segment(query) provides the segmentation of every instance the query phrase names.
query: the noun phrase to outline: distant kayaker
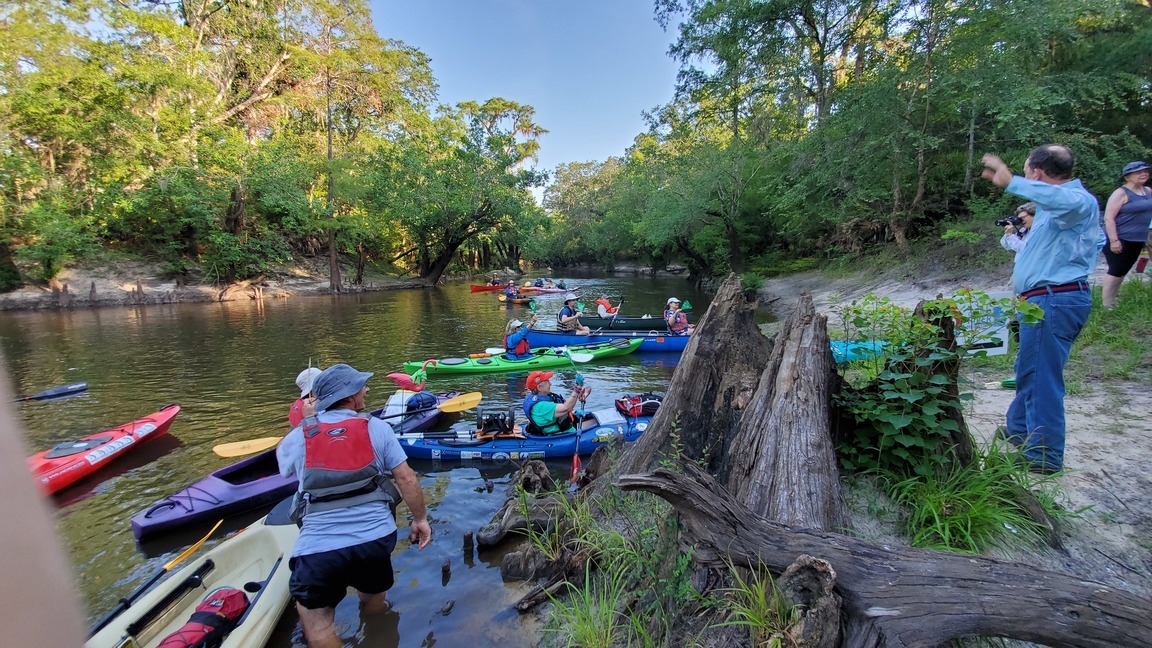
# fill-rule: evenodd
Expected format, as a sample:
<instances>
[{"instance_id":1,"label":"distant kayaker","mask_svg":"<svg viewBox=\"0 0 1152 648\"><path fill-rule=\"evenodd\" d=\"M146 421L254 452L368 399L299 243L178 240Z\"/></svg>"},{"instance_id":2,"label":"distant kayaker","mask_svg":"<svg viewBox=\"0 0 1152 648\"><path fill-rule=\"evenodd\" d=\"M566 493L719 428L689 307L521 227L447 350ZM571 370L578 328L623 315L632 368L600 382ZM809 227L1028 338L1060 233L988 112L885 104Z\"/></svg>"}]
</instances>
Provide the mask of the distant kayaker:
<instances>
[{"instance_id":1,"label":"distant kayaker","mask_svg":"<svg viewBox=\"0 0 1152 648\"><path fill-rule=\"evenodd\" d=\"M521 297L521 293L513 280L509 280L507 283L504 291L507 298L512 299Z\"/></svg>"},{"instance_id":2,"label":"distant kayaker","mask_svg":"<svg viewBox=\"0 0 1152 648\"><path fill-rule=\"evenodd\" d=\"M555 287L561 289L567 289L566 282L562 279L555 281Z\"/></svg>"},{"instance_id":3,"label":"distant kayaker","mask_svg":"<svg viewBox=\"0 0 1152 648\"><path fill-rule=\"evenodd\" d=\"M334 624L334 611L351 586L357 590L364 612L375 613L387 611L386 591L395 583L390 556L397 541L397 526L388 502L392 500L385 475L389 470L412 515L409 539L422 550L432 538L420 484L388 422L358 414L365 407L366 381L374 374L358 371L346 364L332 365L313 380L316 413L286 435L276 451L282 477L300 476L294 516L302 520L300 533L292 553L290 587L308 646L342 646Z\"/></svg>"},{"instance_id":4,"label":"distant kayaker","mask_svg":"<svg viewBox=\"0 0 1152 648\"><path fill-rule=\"evenodd\" d=\"M532 284L536 287L541 288L545 286L545 282L543 278L539 278Z\"/></svg>"},{"instance_id":5,"label":"distant kayaker","mask_svg":"<svg viewBox=\"0 0 1152 648\"><path fill-rule=\"evenodd\" d=\"M694 330L694 326L689 324L687 317L680 308L681 301L678 298L670 297L667 303L667 307L665 311L665 319L671 332L676 335L688 335Z\"/></svg>"},{"instance_id":6,"label":"distant kayaker","mask_svg":"<svg viewBox=\"0 0 1152 648\"><path fill-rule=\"evenodd\" d=\"M488 283L488 285L495 286L501 286L504 282L499 279L497 273L493 273L491 278Z\"/></svg>"},{"instance_id":7,"label":"distant kayaker","mask_svg":"<svg viewBox=\"0 0 1152 648\"><path fill-rule=\"evenodd\" d=\"M529 330L534 326L537 321L535 314L526 325L518 319L514 319L509 322L504 339L505 357L510 360L520 360L532 357L529 344L527 339Z\"/></svg>"},{"instance_id":8,"label":"distant kayaker","mask_svg":"<svg viewBox=\"0 0 1152 648\"><path fill-rule=\"evenodd\" d=\"M577 386L567 400L552 392L550 379L554 376L554 372L532 371L526 381L526 387L531 392L526 398L523 404L523 410L529 422L528 429L530 434L547 435L560 434L572 428L576 422L573 411L577 402L587 398L591 391L590 387Z\"/></svg>"},{"instance_id":9,"label":"distant kayaker","mask_svg":"<svg viewBox=\"0 0 1152 648\"><path fill-rule=\"evenodd\" d=\"M577 310L576 305L577 298L575 294L568 292L565 296L564 305L557 315L557 331L573 332L579 335L589 335L591 331L588 327L581 324L578 317L584 313Z\"/></svg>"},{"instance_id":10,"label":"distant kayaker","mask_svg":"<svg viewBox=\"0 0 1152 648\"><path fill-rule=\"evenodd\" d=\"M297 375L296 384L301 391L300 397L290 406L289 417L290 427L294 428L302 422L304 418L315 413L314 406L315 398L311 393L313 380L322 372L319 368L310 367Z\"/></svg>"}]
</instances>

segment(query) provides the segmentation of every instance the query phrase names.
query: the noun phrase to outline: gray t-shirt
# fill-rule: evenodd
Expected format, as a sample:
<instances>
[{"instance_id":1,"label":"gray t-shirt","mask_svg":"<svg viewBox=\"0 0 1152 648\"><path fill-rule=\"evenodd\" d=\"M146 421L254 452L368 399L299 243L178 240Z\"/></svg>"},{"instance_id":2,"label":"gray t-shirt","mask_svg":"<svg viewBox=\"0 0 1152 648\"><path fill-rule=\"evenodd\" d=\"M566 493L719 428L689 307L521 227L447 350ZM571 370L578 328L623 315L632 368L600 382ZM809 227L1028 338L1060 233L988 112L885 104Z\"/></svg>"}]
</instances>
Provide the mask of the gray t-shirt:
<instances>
[{"instance_id":1,"label":"gray t-shirt","mask_svg":"<svg viewBox=\"0 0 1152 648\"><path fill-rule=\"evenodd\" d=\"M292 556L309 555L356 545L382 538L396 530L397 526L386 503L380 500L351 507L311 513L305 516L301 530L293 550ZM378 467L381 471L391 471L408 459L390 425L371 416L368 428ZM281 476L288 477L301 474L304 466L304 440L302 426L297 426L283 438L276 452ZM320 413L317 418L323 423L335 423L358 415L353 410L334 410Z\"/></svg>"}]
</instances>

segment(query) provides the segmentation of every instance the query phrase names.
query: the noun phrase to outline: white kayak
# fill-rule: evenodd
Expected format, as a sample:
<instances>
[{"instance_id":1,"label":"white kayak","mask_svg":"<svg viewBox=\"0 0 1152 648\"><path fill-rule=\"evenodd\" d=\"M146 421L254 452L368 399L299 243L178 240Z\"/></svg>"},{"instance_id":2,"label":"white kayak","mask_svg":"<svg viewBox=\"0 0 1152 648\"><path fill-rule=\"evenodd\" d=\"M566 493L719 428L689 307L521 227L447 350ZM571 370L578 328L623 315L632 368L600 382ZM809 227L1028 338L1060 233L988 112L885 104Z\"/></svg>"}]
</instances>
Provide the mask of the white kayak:
<instances>
[{"instance_id":1,"label":"white kayak","mask_svg":"<svg viewBox=\"0 0 1152 648\"><path fill-rule=\"evenodd\" d=\"M221 648L252 648L265 646L289 602L289 559L298 534L298 527L288 520L283 505L277 507L267 516L218 545L132 602L130 606L90 638L85 644L86 648L154 648L167 636L184 626L196 608L210 592L222 587L242 589L247 593L249 604L238 624L224 638Z\"/></svg>"}]
</instances>

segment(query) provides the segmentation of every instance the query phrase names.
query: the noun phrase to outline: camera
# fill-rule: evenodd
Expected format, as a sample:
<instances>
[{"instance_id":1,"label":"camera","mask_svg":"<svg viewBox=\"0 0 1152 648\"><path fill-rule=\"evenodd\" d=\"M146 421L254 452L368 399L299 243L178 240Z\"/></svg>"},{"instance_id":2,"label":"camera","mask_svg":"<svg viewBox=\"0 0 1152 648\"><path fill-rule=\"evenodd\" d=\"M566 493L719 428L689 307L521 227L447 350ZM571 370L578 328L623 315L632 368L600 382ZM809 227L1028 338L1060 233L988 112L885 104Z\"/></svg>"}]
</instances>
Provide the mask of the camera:
<instances>
[{"instance_id":1,"label":"camera","mask_svg":"<svg viewBox=\"0 0 1152 648\"><path fill-rule=\"evenodd\" d=\"M1021 217L1017 215L1013 215L1006 218L1000 219L995 221L995 225L999 227L1004 227L1010 225L1019 229L1023 226L1023 221Z\"/></svg>"}]
</instances>

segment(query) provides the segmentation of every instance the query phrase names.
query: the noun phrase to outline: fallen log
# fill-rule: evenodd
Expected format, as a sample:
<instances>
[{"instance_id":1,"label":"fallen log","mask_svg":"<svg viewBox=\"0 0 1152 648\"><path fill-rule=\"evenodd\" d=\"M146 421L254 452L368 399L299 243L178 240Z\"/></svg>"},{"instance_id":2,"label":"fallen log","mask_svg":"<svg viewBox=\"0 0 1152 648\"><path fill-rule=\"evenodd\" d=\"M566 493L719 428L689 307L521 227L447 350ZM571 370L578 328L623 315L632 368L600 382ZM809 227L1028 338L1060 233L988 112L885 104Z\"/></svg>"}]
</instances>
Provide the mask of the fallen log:
<instances>
[{"instance_id":1,"label":"fallen log","mask_svg":"<svg viewBox=\"0 0 1152 648\"><path fill-rule=\"evenodd\" d=\"M834 533L793 528L765 520L750 511L697 466L685 462L680 473L661 468L651 473L620 476L616 483L622 489L652 492L674 505L686 527L681 543L694 546L693 559L702 565L720 567L727 564L764 565L776 572L786 569L799 555L806 554L827 561L836 572L837 592L842 598L845 621L842 646L857 648L885 646L929 647L965 636L1006 637L1057 647L1108 648L1118 646L1145 647L1152 644L1152 600L1093 581L1033 567L989 558L910 548L895 548Z\"/></svg>"}]
</instances>

